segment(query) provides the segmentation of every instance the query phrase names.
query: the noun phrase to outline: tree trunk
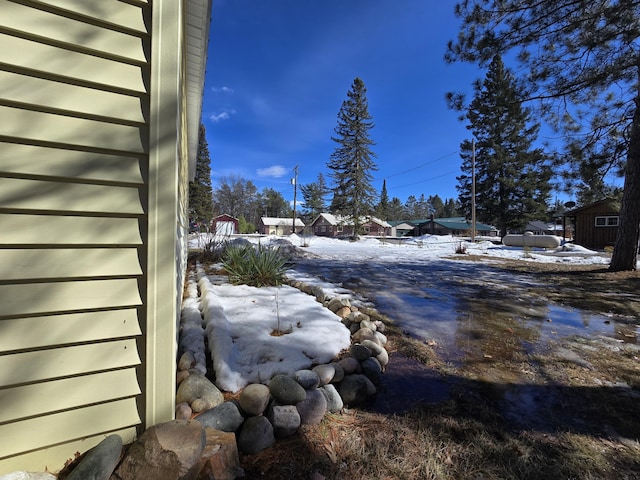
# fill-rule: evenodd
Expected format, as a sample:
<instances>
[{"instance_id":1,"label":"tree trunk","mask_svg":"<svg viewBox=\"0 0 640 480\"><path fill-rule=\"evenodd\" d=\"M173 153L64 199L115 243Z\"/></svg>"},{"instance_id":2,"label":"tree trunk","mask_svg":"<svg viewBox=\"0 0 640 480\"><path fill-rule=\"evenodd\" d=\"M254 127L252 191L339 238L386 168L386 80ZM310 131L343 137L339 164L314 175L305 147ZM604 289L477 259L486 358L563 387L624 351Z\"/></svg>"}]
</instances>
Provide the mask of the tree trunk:
<instances>
[{"instance_id":1,"label":"tree trunk","mask_svg":"<svg viewBox=\"0 0 640 480\"><path fill-rule=\"evenodd\" d=\"M609 270L614 272L636 270L638 248L640 237L640 83L635 101L635 110L630 131L630 136L628 154L625 172L624 188L620 213L618 232L613 254ZM640 80L640 57L639 55L638 76Z\"/></svg>"}]
</instances>

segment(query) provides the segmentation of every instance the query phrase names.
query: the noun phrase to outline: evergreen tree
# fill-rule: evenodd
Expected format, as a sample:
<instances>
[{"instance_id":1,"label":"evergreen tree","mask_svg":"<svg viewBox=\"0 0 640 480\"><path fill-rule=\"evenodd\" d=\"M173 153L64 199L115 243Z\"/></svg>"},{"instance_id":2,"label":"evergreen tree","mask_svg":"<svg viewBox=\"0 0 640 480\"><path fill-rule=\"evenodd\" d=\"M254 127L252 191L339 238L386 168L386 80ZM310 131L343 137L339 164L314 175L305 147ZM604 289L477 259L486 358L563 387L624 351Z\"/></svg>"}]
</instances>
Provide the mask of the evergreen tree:
<instances>
[{"instance_id":1,"label":"evergreen tree","mask_svg":"<svg viewBox=\"0 0 640 480\"><path fill-rule=\"evenodd\" d=\"M407 216L405 208L401 201L398 197L393 197L390 202L388 206L388 219L393 220L399 220L406 219Z\"/></svg>"},{"instance_id":2,"label":"evergreen tree","mask_svg":"<svg viewBox=\"0 0 640 480\"><path fill-rule=\"evenodd\" d=\"M509 230L521 230L528 221L546 214L550 189L551 170L542 150L531 147L536 139L540 124L531 122L531 112L520 104L521 93L513 76L504 66L500 56L495 56L482 83L475 82L475 96L468 108L466 116L469 122L469 129L477 140L475 151L476 199L476 213L479 220L496 226L504 237ZM462 175L458 177L461 204L465 213L470 217L471 206L472 158L472 142L466 139L461 145Z\"/></svg>"},{"instance_id":3,"label":"evergreen tree","mask_svg":"<svg viewBox=\"0 0 640 480\"><path fill-rule=\"evenodd\" d=\"M459 216L459 208L457 202L452 198L445 200L442 217L445 218L450 218Z\"/></svg>"},{"instance_id":4,"label":"evergreen tree","mask_svg":"<svg viewBox=\"0 0 640 480\"><path fill-rule=\"evenodd\" d=\"M610 269L616 271L636 269L640 228L640 3L636 0L591 1L587 0L540 0L535 2L518 0L464 0L456 5L455 12L462 21L457 41L450 42L445 59L449 61L463 60L486 65L496 53L503 54L515 51L527 89L527 98L540 101L542 111L559 130L570 136L583 138L586 147L596 146L613 168L624 167L624 189L620 212L620 223Z\"/></svg>"},{"instance_id":5,"label":"evergreen tree","mask_svg":"<svg viewBox=\"0 0 640 480\"><path fill-rule=\"evenodd\" d=\"M195 177L193 181L189 182L189 215L191 220L196 221L202 225L210 225L213 215L212 185L211 178L210 158L206 136L205 126L201 124L199 130L199 139L197 156Z\"/></svg>"},{"instance_id":6,"label":"evergreen tree","mask_svg":"<svg viewBox=\"0 0 640 480\"><path fill-rule=\"evenodd\" d=\"M375 144L371 139L369 132L373 127L372 117L369 113L364 82L360 78L356 78L347 94L348 99L343 102L338 114L338 121L334 131L337 135L331 139L338 144L327 165L331 171L334 184L333 190L334 196L331 207L333 212L350 216L353 220L355 234L359 235L361 231L361 224L364 216L372 213L376 191L372 185L372 171L377 170L377 166L373 160L374 154L370 148Z\"/></svg>"},{"instance_id":7,"label":"evergreen tree","mask_svg":"<svg viewBox=\"0 0 640 480\"><path fill-rule=\"evenodd\" d=\"M304 210L303 215L306 221L311 221L317 217L321 213L326 212L326 203L325 198L328 194L328 190L325 179L322 173L319 173L316 181L305 185L301 185L301 192L303 199L303 206Z\"/></svg>"},{"instance_id":8,"label":"evergreen tree","mask_svg":"<svg viewBox=\"0 0 640 480\"><path fill-rule=\"evenodd\" d=\"M416 197L413 195L409 195L404 205L404 209L409 220L414 220L422 218L419 215L417 201Z\"/></svg>"},{"instance_id":9,"label":"evergreen tree","mask_svg":"<svg viewBox=\"0 0 640 480\"><path fill-rule=\"evenodd\" d=\"M389 220L389 199L386 184L386 180L383 180L383 184L380 196L380 200L376 208L376 216L382 220Z\"/></svg>"},{"instance_id":10,"label":"evergreen tree","mask_svg":"<svg viewBox=\"0 0 640 480\"><path fill-rule=\"evenodd\" d=\"M445 218L444 211L444 203L438 194L434 196L430 196L427 198L428 210L430 214L433 213L436 218Z\"/></svg>"}]
</instances>

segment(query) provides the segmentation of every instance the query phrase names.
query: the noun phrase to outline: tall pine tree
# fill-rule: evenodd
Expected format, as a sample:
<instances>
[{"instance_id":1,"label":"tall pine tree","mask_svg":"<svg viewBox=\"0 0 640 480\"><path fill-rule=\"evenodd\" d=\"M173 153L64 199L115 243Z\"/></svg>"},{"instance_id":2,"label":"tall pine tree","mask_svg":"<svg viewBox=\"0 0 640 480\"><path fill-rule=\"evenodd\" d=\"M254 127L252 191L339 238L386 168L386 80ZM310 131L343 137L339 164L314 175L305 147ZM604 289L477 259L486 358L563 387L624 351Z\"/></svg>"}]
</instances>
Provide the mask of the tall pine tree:
<instances>
[{"instance_id":1,"label":"tall pine tree","mask_svg":"<svg viewBox=\"0 0 640 480\"><path fill-rule=\"evenodd\" d=\"M389 214L389 199L386 184L386 180L383 180L383 184L378 205L376 207L376 216L385 221L390 219Z\"/></svg>"},{"instance_id":2,"label":"tall pine tree","mask_svg":"<svg viewBox=\"0 0 640 480\"><path fill-rule=\"evenodd\" d=\"M195 177L193 181L189 183L189 215L191 220L197 222L201 225L209 225L213 217L213 205L211 176L210 159L205 128L201 123L199 130L199 139L197 156Z\"/></svg>"},{"instance_id":3,"label":"tall pine tree","mask_svg":"<svg viewBox=\"0 0 640 480\"><path fill-rule=\"evenodd\" d=\"M356 78L347 94L348 99L343 102L338 114L338 123L334 130L336 136L331 139L338 144L327 165L332 172L331 176L334 182L333 193L332 212L350 216L354 224L354 235L360 235L364 215L370 214L373 210L376 192L372 185L373 177L371 172L377 170L377 166L373 160L375 156L370 147L376 144L371 140L369 132L373 127L372 117L369 113L364 82L360 78Z\"/></svg>"},{"instance_id":4,"label":"tall pine tree","mask_svg":"<svg viewBox=\"0 0 640 480\"><path fill-rule=\"evenodd\" d=\"M625 178L617 238L610 266L611 271L636 270L640 232L640 2L636 0L593 1L589 0L464 0L456 4L455 13L462 20L457 40L449 44L446 60L478 62L482 67L497 53L516 53L513 58L518 61L522 78L527 87L528 99L540 100L543 114L569 136L587 139L583 143L589 148L594 145L613 167L624 165Z\"/></svg>"},{"instance_id":5,"label":"tall pine tree","mask_svg":"<svg viewBox=\"0 0 640 480\"><path fill-rule=\"evenodd\" d=\"M475 82L475 96L468 108L466 117L469 122L468 128L477 140L475 148L476 204L477 217L480 221L495 225L503 236L510 230L521 230L529 220L546 215L550 189L551 170L543 151L532 146L537 137L539 125L532 121L530 111L522 106L519 88L511 72L506 69L500 56L495 56L482 83ZM465 213L470 216L471 207L472 157L472 142L466 139L461 145L462 175L458 177L459 200Z\"/></svg>"}]
</instances>

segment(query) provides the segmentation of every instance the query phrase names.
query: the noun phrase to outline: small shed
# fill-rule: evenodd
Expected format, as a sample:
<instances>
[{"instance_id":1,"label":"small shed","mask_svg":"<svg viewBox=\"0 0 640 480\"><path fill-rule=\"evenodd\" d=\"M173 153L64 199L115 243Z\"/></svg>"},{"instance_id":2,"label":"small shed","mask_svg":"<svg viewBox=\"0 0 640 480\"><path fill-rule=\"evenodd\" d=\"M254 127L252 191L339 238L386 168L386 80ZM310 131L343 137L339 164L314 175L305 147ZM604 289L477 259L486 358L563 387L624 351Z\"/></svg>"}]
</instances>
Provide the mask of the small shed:
<instances>
[{"instance_id":1,"label":"small shed","mask_svg":"<svg viewBox=\"0 0 640 480\"><path fill-rule=\"evenodd\" d=\"M217 235L231 235L239 233L239 224L238 219L230 215L226 214L221 214L214 218L212 222L212 227L211 231Z\"/></svg>"},{"instance_id":2,"label":"small shed","mask_svg":"<svg viewBox=\"0 0 640 480\"><path fill-rule=\"evenodd\" d=\"M414 229L417 224L412 221L398 220L396 221L391 221L387 222L391 225L391 235L395 237L402 237L410 233Z\"/></svg>"},{"instance_id":3,"label":"small shed","mask_svg":"<svg viewBox=\"0 0 640 480\"><path fill-rule=\"evenodd\" d=\"M293 233L293 218L263 217L261 217L259 227L259 233L266 235L288 235ZM295 231L299 232L304 229L305 226L303 222L300 218L295 218Z\"/></svg>"},{"instance_id":4,"label":"small shed","mask_svg":"<svg viewBox=\"0 0 640 480\"><path fill-rule=\"evenodd\" d=\"M613 199L605 199L600 201L568 211L564 214L574 225L574 239L575 243L591 249L603 249L615 244L618 231L619 221L619 203Z\"/></svg>"}]
</instances>

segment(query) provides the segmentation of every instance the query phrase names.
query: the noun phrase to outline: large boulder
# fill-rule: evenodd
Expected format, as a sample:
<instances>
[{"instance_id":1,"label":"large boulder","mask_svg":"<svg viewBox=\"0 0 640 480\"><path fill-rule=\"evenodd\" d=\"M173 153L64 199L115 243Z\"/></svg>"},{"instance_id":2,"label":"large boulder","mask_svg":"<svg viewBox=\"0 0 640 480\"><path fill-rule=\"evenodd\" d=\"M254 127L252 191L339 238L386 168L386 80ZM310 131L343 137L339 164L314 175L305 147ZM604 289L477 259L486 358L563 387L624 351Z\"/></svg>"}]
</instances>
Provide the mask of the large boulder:
<instances>
[{"instance_id":1,"label":"large boulder","mask_svg":"<svg viewBox=\"0 0 640 480\"><path fill-rule=\"evenodd\" d=\"M153 426L146 430L137 441L130 446L125 457L113 475L111 480L185 480L193 478L197 475L200 466L199 462L206 443L205 431L201 423L195 421L176 420Z\"/></svg>"},{"instance_id":2,"label":"large boulder","mask_svg":"<svg viewBox=\"0 0 640 480\"><path fill-rule=\"evenodd\" d=\"M367 399L369 391L369 385L370 381L368 381L367 377L361 374L353 374L351 375L347 375L339 385L337 389L344 403L349 406L353 406L362 403Z\"/></svg>"}]
</instances>

